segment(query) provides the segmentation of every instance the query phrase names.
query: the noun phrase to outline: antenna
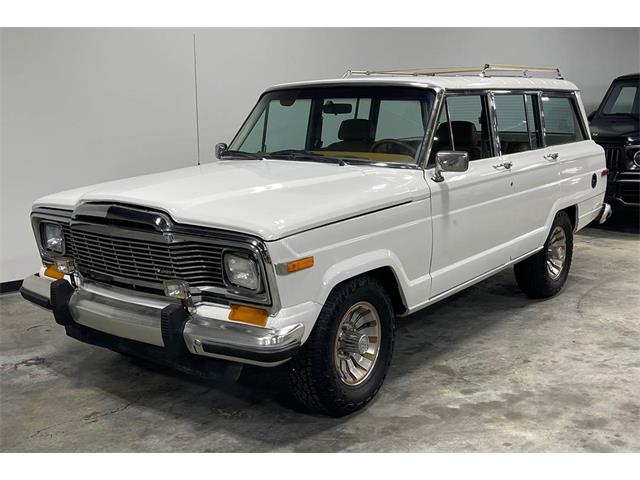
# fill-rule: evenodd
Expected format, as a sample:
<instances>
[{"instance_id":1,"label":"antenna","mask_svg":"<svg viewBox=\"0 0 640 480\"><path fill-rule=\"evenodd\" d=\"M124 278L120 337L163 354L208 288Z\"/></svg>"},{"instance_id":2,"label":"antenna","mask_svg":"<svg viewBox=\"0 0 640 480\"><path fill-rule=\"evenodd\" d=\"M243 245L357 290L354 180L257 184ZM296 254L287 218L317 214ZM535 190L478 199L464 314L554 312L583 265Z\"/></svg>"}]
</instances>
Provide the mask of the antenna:
<instances>
[{"instance_id":1,"label":"antenna","mask_svg":"<svg viewBox=\"0 0 640 480\"><path fill-rule=\"evenodd\" d=\"M197 69L196 43L196 36L197 35L193 34L193 51L194 73L195 101L196 125L196 131L197 153L197 165L200 166L200 146L199 123L198 95Z\"/></svg>"}]
</instances>

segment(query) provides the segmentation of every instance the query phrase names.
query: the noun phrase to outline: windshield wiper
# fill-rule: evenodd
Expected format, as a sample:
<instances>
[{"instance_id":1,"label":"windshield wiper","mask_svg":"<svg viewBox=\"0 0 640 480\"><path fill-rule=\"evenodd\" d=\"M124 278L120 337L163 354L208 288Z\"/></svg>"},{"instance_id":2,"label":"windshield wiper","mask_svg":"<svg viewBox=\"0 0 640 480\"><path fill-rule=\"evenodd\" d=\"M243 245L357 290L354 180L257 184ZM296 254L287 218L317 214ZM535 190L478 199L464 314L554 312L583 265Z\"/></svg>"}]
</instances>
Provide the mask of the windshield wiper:
<instances>
[{"instance_id":1,"label":"windshield wiper","mask_svg":"<svg viewBox=\"0 0 640 480\"><path fill-rule=\"evenodd\" d=\"M233 158L233 157L237 158L248 159L263 160L263 155L237 150L226 150L220 154L220 158L230 157Z\"/></svg>"},{"instance_id":2,"label":"windshield wiper","mask_svg":"<svg viewBox=\"0 0 640 480\"><path fill-rule=\"evenodd\" d=\"M282 158L291 160L314 161L325 163L335 163L341 166L347 165L347 163L344 159L337 157L330 157L304 150L287 149L273 152L265 156L268 158L275 158L279 159Z\"/></svg>"}]
</instances>

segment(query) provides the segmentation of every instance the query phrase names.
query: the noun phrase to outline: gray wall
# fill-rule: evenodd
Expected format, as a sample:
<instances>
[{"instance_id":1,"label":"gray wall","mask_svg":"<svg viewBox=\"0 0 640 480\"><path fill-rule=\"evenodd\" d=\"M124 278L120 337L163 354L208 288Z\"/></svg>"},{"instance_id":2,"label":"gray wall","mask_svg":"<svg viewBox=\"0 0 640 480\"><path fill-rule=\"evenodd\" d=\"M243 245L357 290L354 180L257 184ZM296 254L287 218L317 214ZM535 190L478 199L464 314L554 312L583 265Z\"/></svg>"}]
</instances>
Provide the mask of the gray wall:
<instances>
[{"instance_id":1,"label":"gray wall","mask_svg":"<svg viewBox=\"0 0 640 480\"><path fill-rule=\"evenodd\" d=\"M614 76L640 70L640 29L444 29L81 29L3 29L0 38L0 157L1 167L0 282L20 279L38 269L39 263L28 220L31 202L41 195L81 185L195 164L197 156L192 34L196 34L201 160L211 162L214 143L229 141L262 90L273 83L339 76L349 68L390 68L462 65L476 65L488 62L559 66L566 77L580 85L588 112L596 106Z\"/></svg>"}]
</instances>

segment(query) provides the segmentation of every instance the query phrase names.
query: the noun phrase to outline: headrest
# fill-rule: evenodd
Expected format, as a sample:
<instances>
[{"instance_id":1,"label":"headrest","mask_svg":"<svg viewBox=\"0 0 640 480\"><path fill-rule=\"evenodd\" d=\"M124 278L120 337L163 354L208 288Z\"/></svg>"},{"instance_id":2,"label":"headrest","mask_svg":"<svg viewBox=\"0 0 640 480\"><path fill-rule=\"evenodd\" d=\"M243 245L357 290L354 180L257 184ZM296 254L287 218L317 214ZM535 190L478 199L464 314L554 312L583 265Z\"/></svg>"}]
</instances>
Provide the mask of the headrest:
<instances>
[{"instance_id":1,"label":"headrest","mask_svg":"<svg viewBox=\"0 0 640 480\"><path fill-rule=\"evenodd\" d=\"M352 141L356 140L363 141L370 141L373 137L373 126L371 121L366 119L349 119L342 122L339 129L338 136L339 139L345 141Z\"/></svg>"},{"instance_id":2,"label":"headrest","mask_svg":"<svg viewBox=\"0 0 640 480\"><path fill-rule=\"evenodd\" d=\"M461 145L473 145L477 144L477 131L474 123L465 121L452 121L451 124L455 143ZM439 140L441 144L450 144L449 133L447 123L442 123L438 128L435 135Z\"/></svg>"}]
</instances>

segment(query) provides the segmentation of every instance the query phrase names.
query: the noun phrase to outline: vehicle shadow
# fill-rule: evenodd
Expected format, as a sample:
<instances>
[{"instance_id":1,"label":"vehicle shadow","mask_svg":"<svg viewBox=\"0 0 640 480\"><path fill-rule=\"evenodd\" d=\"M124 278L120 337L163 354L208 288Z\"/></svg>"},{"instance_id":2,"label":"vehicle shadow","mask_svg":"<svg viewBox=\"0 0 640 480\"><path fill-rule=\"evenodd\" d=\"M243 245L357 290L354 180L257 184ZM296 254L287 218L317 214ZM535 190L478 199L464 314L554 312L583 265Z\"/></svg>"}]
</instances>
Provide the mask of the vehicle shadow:
<instances>
[{"instance_id":1,"label":"vehicle shadow","mask_svg":"<svg viewBox=\"0 0 640 480\"><path fill-rule=\"evenodd\" d=\"M635 209L616 210L614 209L612 216L608 221L601 225L594 223L587 228L611 232L633 233L640 234L640 209Z\"/></svg>"}]
</instances>

